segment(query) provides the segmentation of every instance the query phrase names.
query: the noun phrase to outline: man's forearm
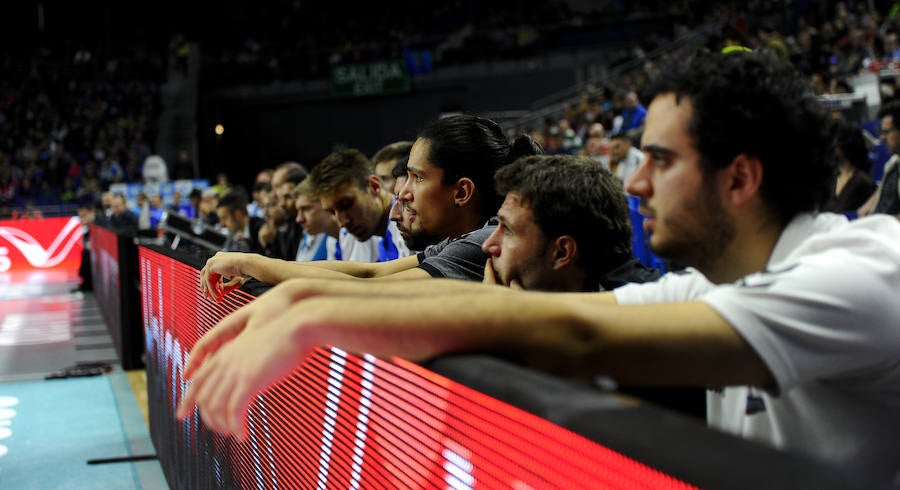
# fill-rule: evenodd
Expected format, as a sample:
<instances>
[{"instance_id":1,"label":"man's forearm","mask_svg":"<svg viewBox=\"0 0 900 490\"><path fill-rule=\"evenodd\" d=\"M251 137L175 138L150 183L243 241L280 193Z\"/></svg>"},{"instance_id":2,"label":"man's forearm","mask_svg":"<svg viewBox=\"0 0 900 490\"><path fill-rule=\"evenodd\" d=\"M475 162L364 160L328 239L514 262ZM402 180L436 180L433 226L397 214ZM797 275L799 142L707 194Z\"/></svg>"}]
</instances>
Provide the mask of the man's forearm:
<instances>
[{"instance_id":1,"label":"man's forearm","mask_svg":"<svg viewBox=\"0 0 900 490\"><path fill-rule=\"evenodd\" d=\"M352 352L366 352L381 356L398 356L414 360L422 360L442 354L471 351L484 351L509 356L526 365L560 375L579 377L610 375L624 384L647 384L713 386L732 384L770 386L773 381L771 373L755 352L725 320L706 304L697 302L626 306L611 306L611 293L593 293L598 301L584 301L589 296L512 291L502 296L471 291L411 299L402 297L387 298L324 296L293 306L283 318L287 328L295 327L296 341L311 344L331 344Z\"/></svg>"},{"instance_id":2,"label":"man's forearm","mask_svg":"<svg viewBox=\"0 0 900 490\"><path fill-rule=\"evenodd\" d=\"M327 261L296 262L277 259L256 254L248 254L242 260L241 267L242 273L265 283L275 285L288 280L298 278L333 279L351 279L357 277L363 277L366 264L354 262L344 262L331 260Z\"/></svg>"}]
</instances>

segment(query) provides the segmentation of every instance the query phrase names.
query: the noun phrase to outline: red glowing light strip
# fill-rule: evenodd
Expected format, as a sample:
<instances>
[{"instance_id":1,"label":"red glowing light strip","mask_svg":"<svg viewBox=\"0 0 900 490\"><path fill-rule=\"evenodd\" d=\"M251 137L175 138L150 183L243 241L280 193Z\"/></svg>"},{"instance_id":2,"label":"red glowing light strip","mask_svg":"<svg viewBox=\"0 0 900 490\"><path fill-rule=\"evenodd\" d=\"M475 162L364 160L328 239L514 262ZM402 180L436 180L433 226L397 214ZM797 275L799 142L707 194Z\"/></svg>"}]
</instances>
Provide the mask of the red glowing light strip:
<instances>
[{"instance_id":1,"label":"red glowing light strip","mask_svg":"<svg viewBox=\"0 0 900 490\"><path fill-rule=\"evenodd\" d=\"M507 488L515 484L562 488L595 488L600 485L622 488L687 488L691 487L538 417L505 404L401 359L386 360L359 357L336 350L317 349L290 377L261 394L251 408L251 440L243 445L217 435L208 448L232 459L235 482L241 487L256 487L273 475L281 482L335 485L344 488L446 488L454 474L464 479L471 475L474 488ZM231 293L220 304L199 297L198 274L194 268L142 248L142 284L160 289L143 291L145 322L159 317L163 330L172 333L185 354L203 333L253 297L242 292ZM180 401L181 391L176 387L172 403ZM177 369L170 358L166 372ZM324 454L328 455L326 472Z\"/></svg>"}]
</instances>

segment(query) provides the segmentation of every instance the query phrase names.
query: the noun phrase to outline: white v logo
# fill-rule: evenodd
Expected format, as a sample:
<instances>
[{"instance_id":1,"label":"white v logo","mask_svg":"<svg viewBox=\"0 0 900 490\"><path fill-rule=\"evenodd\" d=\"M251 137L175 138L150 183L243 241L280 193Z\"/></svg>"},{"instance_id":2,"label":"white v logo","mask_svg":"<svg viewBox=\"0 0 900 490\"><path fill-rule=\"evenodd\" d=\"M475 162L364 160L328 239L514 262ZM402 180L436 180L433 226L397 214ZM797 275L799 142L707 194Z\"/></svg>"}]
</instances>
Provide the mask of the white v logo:
<instances>
[{"instance_id":1,"label":"white v logo","mask_svg":"<svg viewBox=\"0 0 900 490\"><path fill-rule=\"evenodd\" d=\"M35 238L20 229L7 226L0 226L0 237L6 240L12 245L16 247L33 267L44 268L54 267L65 259L69 252L81 238L80 220L72 216L49 247L45 249Z\"/></svg>"}]
</instances>

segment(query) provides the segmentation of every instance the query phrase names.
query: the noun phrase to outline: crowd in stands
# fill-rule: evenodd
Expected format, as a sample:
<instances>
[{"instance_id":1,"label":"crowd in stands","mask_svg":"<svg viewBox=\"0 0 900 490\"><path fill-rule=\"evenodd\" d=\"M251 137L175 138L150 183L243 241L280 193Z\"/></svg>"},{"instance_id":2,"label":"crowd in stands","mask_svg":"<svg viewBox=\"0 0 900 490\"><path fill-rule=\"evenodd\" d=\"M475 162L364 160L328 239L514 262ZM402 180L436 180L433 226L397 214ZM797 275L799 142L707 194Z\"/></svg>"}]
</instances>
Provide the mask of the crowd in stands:
<instances>
[{"instance_id":1,"label":"crowd in stands","mask_svg":"<svg viewBox=\"0 0 900 490\"><path fill-rule=\"evenodd\" d=\"M614 142L612 137L624 132L635 146L639 143L642 93L646 80L684 63L696 50L749 49L769 49L790 62L808 76L815 93L821 95L854 93L852 78L863 73L887 74L879 83L880 100L886 102L897 98L900 78L894 74L900 60L897 38L900 26L897 9L887 4L873 10L867 2L794 3L789 9L776 2L722 2L703 6L691 5L684 7L694 12L695 24L675 24L675 36L696 37L701 43L699 47L692 46L687 51L674 49L652 58L642 49L628 51L629 61L639 60L635 69L624 73L617 79L604 80L601 85L590 85L583 90L578 100L565 102L559 110L539 121L527 121L513 127L510 133L527 130L551 152L585 154L609 165ZM873 146L877 131L871 131L868 146ZM855 117L851 122L859 126L868 121ZM611 156L614 169L620 158ZM877 174L877 169L870 168L868 172ZM883 159L872 164L884 165Z\"/></svg>"},{"instance_id":2,"label":"crowd in stands","mask_svg":"<svg viewBox=\"0 0 900 490\"><path fill-rule=\"evenodd\" d=\"M0 216L9 216L26 208L52 209L54 213L74 215L79 203L99 201L102 193L113 183L141 181L143 163L153 152L157 130L157 119L161 111L159 89L164 76L162 60L150 51L136 51L120 57L91 51L75 45L55 44L30 51L0 54L0 69L5 75L0 82Z\"/></svg>"},{"instance_id":3,"label":"crowd in stands","mask_svg":"<svg viewBox=\"0 0 900 490\"><path fill-rule=\"evenodd\" d=\"M378 6L358 6L357 15L345 16L346 30L298 29L297 25L322 26L337 22L335 10L315 4L282 1L266 9L244 9L240 3L231 3L216 14L225 19L250 15L239 29L223 21L219 35L203 37L204 57L231 71L243 66L266 80L326 75L328 65L400 57L405 46L422 47L447 55L434 57L435 66L454 64L453 48L437 49L438 44L469 25L472 39L456 47L458 61L499 58L555 49L591 37L583 33L602 30L598 22L631 24L635 38L620 42L635 47L622 53L622 60L643 61L622 76L584 89L579 100L566 104L559 113L536 124L514 128L510 133L528 132L550 152L589 155L617 170L621 158L612 137L624 132L630 139L630 160L639 158L637 147L643 110L642 91L646 79L686 59L684 53L672 50L652 59L646 55L670 40L691 32L701 35L707 49L716 50L726 46L772 49L809 75L817 94L852 92L850 77L893 67L899 58L897 13L884 6L871 10L867 2L798 3L788 9L773 2L728 3L689 1L674 4L647 0L638 2L607 2L587 12L575 12L564 2L537 2L523 8L462 2L436 9L412 2ZM93 51L79 44L58 44L35 52L5 54L0 62L7 76L0 85L0 214L9 215L48 205L68 205L70 212L79 201L96 200L112 183L141 181L142 162L153 153L160 110L159 93L168 53L177 64L186 57L188 37L176 32L166 50L144 47L127 54ZM639 21L657 15L667 15L669 32L640 33ZM894 98L896 78L881 83L882 98ZM204 77L227 82L230 78L205 65ZM633 165L628 162L618 174L624 179ZM310 73L278 74L279 70L306 70ZM525 26L536 31L531 36L518 31ZM273 73L258 69L260 65L277 68Z\"/></svg>"},{"instance_id":4,"label":"crowd in stands","mask_svg":"<svg viewBox=\"0 0 900 490\"><path fill-rule=\"evenodd\" d=\"M161 77L162 63L121 63L80 49L60 48L21 67L12 55L0 60L16 76L0 82L0 209L102 202L101 222L134 232L158 228L165 213L179 213L228 237L201 271L201 291L215 301L253 279L275 288L199 341L184 375L194 379L178 415L192 416L195 401L205 424L222 433L245 436L245 414L253 396L293 368L309 347L283 335L305 319L320 330L325 316L335 344L417 359L484 346L511 351L533 365L569 375L598 374L587 366L604 364L628 381L654 381L697 388L728 385L712 395L710 419L718 428L885 477L898 474L891 430L897 430L896 385L896 302L861 294L874 282L890 293L896 282L898 224L884 215L861 221L816 211L821 203L846 216L900 213L897 158L881 183L874 181L870 148L879 137L892 153L900 153L898 85L881 83L880 128L866 139L858 121L818 110L809 96L852 92L854 75L879 72L900 62L898 10L861 2L796 3L730 2L607 2L620 15L691 13L671 26L673 35L701 32L702 45L646 57L665 38L649 36L629 52L643 63L600 86L585 89L580 98L535 125L506 130L490 119L464 114L424 121L414 141L388 141L370 156L354 148L336 150L320 162L275 162L250 184L232 182L224 171L213 184L167 206L156 194L141 195L134 210L109 190L112 184L143 180L142 165L153 154ZM219 70L250 70L266 80L324 75L330 64L396 57L407 46L430 48L472 25L469 39L495 58L566 46L589 16L573 16L564 4L533 2L513 13L482 2L464 1L441 7L414 2L356 6L364 22L329 31L334 10L302 2L277 2L293 11L272 26L268 8L250 16L241 32L223 32L220 45L203 46ZM649 216L656 249L684 264L684 274L670 276L635 258L630 203ZM853 281L832 287L821 270L842 260L854 262L844 273ZM833 430L862 449L849 455L818 435ZM474 58L471 44L442 50L441 63ZM202 383L241 387L227 404ZM258 352L260 363L245 365L246 346L284 348L284 352ZM605 317L614 302L653 304ZM746 418L771 407L772 425L755 425ZM879 243L890 256L882 268L876 259L866 240ZM382 329L366 333L367 346L340 327ZM551 37L549 26L580 19L563 27L573 35ZM847 383L867 394L863 406L843 389ZM842 328L853 326L863 339L845 343ZM247 79L215 70L206 73L224 82ZM247 331L235 321L270 314ZM778 388L800 390L800 400L777 396ZM173 37L172 52L184 56L184 37ZM596 293L597 301L549 292ZM766 297L766 280L787 285ZM256 12L234 4L221 15ZM622 348L623 355L608 357L605 342ZM559 334L532 328L565 323ZM822 293L796 301L802 287ZM856 303L878 301L874 307L857 313ZM673 168L685 173L667 179L657 176ZM633 368L635 351L650 365ZM633 335L636 324L655 335ZM675 335L656 328L673 322ZM816 409L808 426L801 414ZM767 113L767 102L786 112Z\"/></svg>"},{"instance_id":5,"label":"crowd in stands","mask_svg":"<svg viewBox=\"0 0 900 490\"><path fill-rule=\"evenodd\" d=\"M217 34L197 33L203 55L204 84L218 86L327 78L333 65L389 60L404 60L411 74L426 73L436 68L476 62L536 57L570 49L605 49L638 43L649 50L671 39L672 23L688 24L691 11L702 11L704 2L691 0L677 4L652 0L594 2L588 11L575 10L566 1L482 2L471 0L435 5L407 1L355 6L351 16L328 5L283 0L266 9L248 8L238 3L217 13L223 19L208 24ZM240 28L232 32L218 26L231 25L233 18L240 18ZM334 25L342 25L343 29L330 29Z\"/></svg>"}]
</instances>

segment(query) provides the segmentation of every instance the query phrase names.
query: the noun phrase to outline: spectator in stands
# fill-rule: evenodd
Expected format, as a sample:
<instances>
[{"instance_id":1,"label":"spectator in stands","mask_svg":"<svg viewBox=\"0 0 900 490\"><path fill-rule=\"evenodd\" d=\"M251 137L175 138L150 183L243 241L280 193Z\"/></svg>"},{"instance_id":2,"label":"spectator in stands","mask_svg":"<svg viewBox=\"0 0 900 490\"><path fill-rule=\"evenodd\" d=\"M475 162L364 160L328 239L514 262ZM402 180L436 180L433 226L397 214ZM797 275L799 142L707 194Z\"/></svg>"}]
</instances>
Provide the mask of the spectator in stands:
<instances>
[{"instance_id":1,"label":"spectator in stands","mask_svg":"<svg viewBox=\"0 0 900 490\"><path fill-rule=\"evenodd\" d=\"M609 163L610 169L623 183L627 181L640 165L644 158L643 152L633 146L632 141L632 136L621 132L611 136L609 146Z\"/></svg>"},{"instance_id":2,"label":"spectator in stands","mask_svg":"<svg viewBox=\"0 0 900 490\"><path fill-rule=\"evenodd\" d=\"M223 251L234 252L244 252L261 253L263 249L258 239L258 233L260 228L265 222L263 218L249 216L247 209L247 194L241 186L233 187L218 200L216 210L220 225L228 232L228 239L223 247Z\"/></svg>"},{"instance_id":3,"label":"spectator in stands","mask_svg":"<svg viewBox=\"0 0 900 490\"><path fill-rule=\"evenodd\" d=\"M564 141L563 136L560 132L558 124L553 124L548 127L543 136L545 153L549 155L564 154L569 154L563 146Z\"/></svg>"},{"instance_id":4,"label":"spectator in stands","mask_svg":"<svg viewBox=\"0 0 900 490\"><path fill-rule=\"evenodd\" d=\"M136 234L138 229L138 216L128 209L124 195L117 193L112 196L111 203L111 214L107 222L109 226L118 232L125 234Z\"/></svg>"},{"instance_id":5,"label":"spectator in stands","mask_svg":"<svg viewBox=\"0 0 900 490\"><path fill-rule=\"evenodd\" d=\"M182 207L187 205L183 202L183 197L182 193L178 190L174 190L172 196L172 200L170 204L166 206L166 212L170 212L177 213L181 214Z\"/></svg>"},{"instance_id":6,"label":"spectator in stands","mask_svg":"<svg viewBox=\"0 0 900 490\"><path fill-rule=\"evenodd\" d=\"M498 170L495 178L497 191L506 197L498 213L499 224L481 246L489 256L484 282L533 290L554 291L596 291L609 290L630 282L644 282L659 278L659 271L645 268L632 256L630 211L621 182L610 172L591 159L559 155L525 157Z\"/></svg>"},{"instance_id":7,"label":"spectator in stands","mask_svg":"<svg viewBox=\"0 0 900 490\"><path fill-rule=\"evenodd\" d=\"M154 229L158 228L160 222L165 214L166 210L162 197L159 193L153 193L149 195L148 204L150 229Z\"/></svg>"},{"instance_id":8,"label":"spectator in stands","mask_svg":"<svg viewBox=\"0 0 900 490\"><path fill-rule=\"evenodd\" d=\"M101 161L98 175L102 186L107 188L110 184L122 182L124 181L124 170L118 162L117 160L112 160L108 158L105 158Z\"/></svg>"},{"instance_id":9,"label":"spectator in stands","mask_svg":"<svg viewBox=\"0 0 900 490\"><path fill-rule=\"evenodd\" d=\"M258 235L258 239L264 250L263 255L270 257L277 258L280 252L277 250L280 246L277 242L276 238L278 229L282 228L286 220L285 210L279 204L275 198L274 193L270 193L267 201L265 204L265 223L260 229Z\"/></svg>"},{"instance_id":10,"label":"spectator in stands","mask_svg":"<svg viewBox=\"0 0 900 490\"><path fill-rule=\"evenodd\" d=\"M112 204L114 197L114 193L111 191L106 191L101 194L100 204L102 213L102 216L95 216L95 221L102 218L106 223L112 215Z\"/></svg>"},{"instance_id":11,"label":"spectator in stands","mask_svg":"<svg viewBox=\"0 0 900 490\"><path fill-rule=\"evenodd\" d=\"M561 147L564 153L569 154L578 154L583 144L583 141L573 128L569 120L570 119L562 118L557 123L558 132L561 136Z\"/></svg>"},{"instance_id":12,"label":"spectator in stands","mask_svg":"<svg viewBox=\"0 0 900 490\"><path fill-rule=\"evenodd\" d=\"M837 129L835 155L838 165L838 171L834 180L834 193L826 203L823 209L830 212L855 214L857 209L871 196L874 190L874 184L868 173L871 169L872 163L868 156L868 150L865 139L861 129L843 119L838 119L836 123Z\"/></svg>"},{"instance_id":13,"label":"spectator in stands","mask_svg":"<svg viewBox=\"0 0 900 490\"><path fill-rule=\"evenodd\" d=\"M609 165L608 144L602 139L598 137L589 137L578 155L588 157L608 169Z\"/></svg>"},{"instance_id":14,"label":"spectator in stands","mask_svg":"<svg viewBox=\"0 0 900 490\"><path fill-rule=\"evenodd\" d=\"M223 172L216 173L216 182L212 186L217 192L219 196L224 196L232 187L231 183L227 174Z\"/></svg>"},{"instance_id":15,"label":"spectator in stands","mask_svg":"<svg viewBox=\"0 0 900 490\"><path fill-rule=\"evenodd\" d=\"M255 178L255 182L266 182L271 184L274 171L274 169L270 168L265 168L258 173Z\"/></svg>"},{"instance_id":16,"label":"spectator in stands","mask_svg":"<svg viewBox=\"0 0 900 490\"><path fill-rule=\"evenodd\" d=\"M391 221L395 222L411 254L417 254L422 251L429 244L421 243L418 235L410 235L411 224L410 213L406 209L403 203L399 198L399 193L403 188L407 180L408 162L409 158L403 158L397 162L392 170L392 175L394 183L393 193L394 197L393 204L390 211L390 217Z\"/></svg>"},{"instance_id":17,"label":"spectator in stands","mask_svg":"<svg viewBox=\"0 0 900 490\"><path fill-rule=\"evenodd\" d=\"M218 217L215 211L219 197L218 193L215 188L211 187L201 190L201 197L197 209L197 218L205 225L218 228L219 224Z\"/></svg>"},{"instance_id":18,"label":"spectator in stands","mask_svg":"<svg viewBox=\"0 0 900 490\"><path fill-rule=\"evenodd\" d=\"M91 258L90 225L95 221L97 215L98 203L93 203L85 202L78 205L78 215L81 223L82 233L82 249L78 273L80 281L79 284L72 292L88 292L93 290Z\"/></svg>"},{"instance_id":19,"label":"spectator in stands","mask_svg":"<svg viewBox=\"0 0 900 490\"><path fill-rule=\"evenodd\" d=\"M497 224L489 222L499 207L499 197L493 188L493 171L519 157L541 153L541 148L528 135L520 135L511 143L498 124L487 119L469 115L460 115L432 120L420 131L409 158L406 181L398 195L409 225L407 231L402 233L404 239L432 245L419 254L382 263L343 262L317 262L313 264L291 264L255 256L241 256L234 254L218 254L210 259L201 272L201 289L209 298L220 298L241 281L240 276L247 275L271 285L293 277L360 278L406 279L411 278L444 277L482 281L487 255L481 249L481 245ZM365 181L370 188L381 184L377 176L371 175ZM334 199L322 200L323 205L332 203ZM364 193L358 187L354 193Z\"/></svg>"},{"instance_id":20,"label":"spectator in stands","mask_svg":"<svg viewBox=\"0 0 900 490\"><path fill-rule=\"evenodd\" d=\"M148 195L144 192L139 192L137 196L135 205L131 206L131 210L138 218L138 230L147 230L151 228L150 219L150 205Z\"/></svg>"},{"instance_id":21,"label":"spectator in stands","mask_svg":"<svg viewBox=\"0 0 900 490\"><path fill-rule=\"evenodd\" d=\"M394 178L392 174L392 170L400 159L408 157L413 144L413 141L399 141L387 145L378 150L372 157L372 162L375 167L375 173L381 180L382 186L390 192L393 192L394 186Z\"/></svg>"},{"instance_id":22,"label":"spectator in stands","mask_svg":"<svg viewBox=\"0 0 900 490\"><path fill-rule=\"evenodd\" d=\"M282 163L273 171L271 185L276 205L280 207L281 214L273 214L274 220L266 222L265 228L275 228L275 238L269 251L273 257L288 260L295 260L303 234L302 226L296 222L296 213L295 200L289 197L290 191L307 177L308 173L302 165L296 162L291 161ZM262 235L270 234L271 230L265 230Z\"/></svg>"},{"instance_id":23,"label":"spectator in stands","mask_svg":"<svg viewBox=\"0 0 900 490\"><path fill-rule=\"evenodd\" d=\"M394 184L393 191L395 198L395 205L399 200L398 196L400 191L404 186L407 179L408 166L409 158L407 157L398 160L392 170L392 176Z\"/></svg>"},{"instance_id":24,"label":"spectator in stands","mask_svg":"<svg viewBox=\"0 0 900 490\"><path fill-rule=\"evenodd\" d=\"M188 196L188 206L179 208L181 214L191 219L199 217L200 210L200 206L202 199L203 191L198 188L192 188Z\"/></svg>"},{"instance_id":25,"label":"spectator in stands","mask_svg":"<svg viewBox=\"0 0 900 490\"><path fill-rule=\"evenodd\" d=\"M595 121L590 124L587 128L587 137L590 138L594 138L594 137L602 139L606 138L606 132L605 128L603 124Z\"/></svg>"},{"instance_id":26,"label":"spectator in stands","mask_svg":"<svg viewBox=\"0 0 900 490\"><path fill-rule=\"evenodd\" d=\"M885 165L882 179L877 188L866 202L858 210L858 216L865 216L871 214L885 214L896 215L900 214L900 165L897 164L900 160L900 101L891 101L884 105L878 112L881 126L881 136L892 155Z\"/></svg>"},{"instance_id":27,"label":"spectator in stands","mask_svg":"<svg viewBox=\"0 0 900 490\"><path fill-rule=\"evenodd\" d=\"M340 252L338 241L340 226L331 213L324 210L313 190L308 177L291 191L290 196L295 199L297 212L296 220L304 229L303 238L298 249L296 261L300 262L324 260L336 260Z\"/></svg>"},{"instance_id":28,"label":"spectator in stands","mask_svg":"<svg viewBox=\"0 0 900 490\"><path fill-rule=\"evenodd\" d=\"M632 133L640 130L642 126L647 113L646 109L639 101L637 93L633 91L629 91L625 96L623 100L623 107L620 115L622 119L621 125L615 133Z\"/></svg>"},{"instance_id":29,"label":"spectator in stands","mask_svg":"<svg viewBox=\"0 0 900 490\"><path fill-rule=\"evenodd\" d=\"M63 181L62 187L60 190L60 202L64 205L78 202L76 191L75 183L70 177L66 176Z\"/></svg>"},{"instance_id":30,"label":"spectator in stands","mask_svg":"<svg viewBox=\"0 0 900 490\"><path fill-rule=\"evenodd\" d=\"M139 216L146 204L148 206L148 195L142 191L138 193L134 202L130 207L130 209L134 214Z\"/></svg>"},{"instance_id":31,"label":"spectator in stands","mask_svg":"<svg viewBox=\"0 0 900 490\"><path fill-rule=\"evenodd\" d=\"M571 376L610 375L621 383L672 383L717 388L708 393L710 426L883 479L897 481L900 423L900 371L898 367L900 302L896 301L896 286L900 280L900 221L890 216L849 221L841 215L815 212L831 192L834 165L827 111L811 95L807 81L783 61L765 52L703 55L655 80L642 144L647 158L628 183L627 191L640 197L654 251L693 267L684 273L668 274L655 283L627 286L593 296L515 291L469 284L469 292L436 295L428 280L406 284L404 298L387 288L365 288L344 296L319 295L292 303L279 300L280 285L258 301L277 302L279 314L270 307L231 315L196 344L184 374L193 381L178 415L185 417L196 401L204 421L216 431L246 435L248 405L260 390L291 372L315 345L330 344L350 351L422 360L442 353L477 350L503 352L536 367ZM205 389L207 384L243 387L240 391ZM260 345L278 346L265 354L257 350Z\"/></svg>"},{"instance_id":32,"label":"spectator in stands","mask_svg":"<svg viewBox=\"0 0 900 490\"><path fill-rule=\"evenodd\" d=\"M271 191L271 183L263 181L256 181L252 190L252 199L247 208L248 214L255 217L265 218L265 204L268 200L268 196Z\"/></svg>"},{"instance_id":33,"label":"spectator in stands","mask_svg":"<svg viewBox=\"0 0 900 490\"><path fill-rule=\"evenodd\" d=\"M408 256L409 252L394 222L389 219L392 197L388 189L384 188L379 177L374 174L374 167L369 159L356 149L334 151L310 172L310 183L312 190L318 197L324 209L332 213L341 226L340 237L341 260L361 262L383 262Z\"/></svg>"}]
</instances>

